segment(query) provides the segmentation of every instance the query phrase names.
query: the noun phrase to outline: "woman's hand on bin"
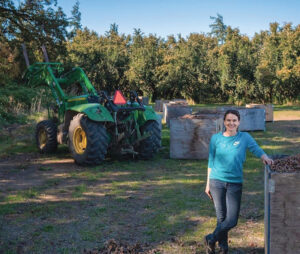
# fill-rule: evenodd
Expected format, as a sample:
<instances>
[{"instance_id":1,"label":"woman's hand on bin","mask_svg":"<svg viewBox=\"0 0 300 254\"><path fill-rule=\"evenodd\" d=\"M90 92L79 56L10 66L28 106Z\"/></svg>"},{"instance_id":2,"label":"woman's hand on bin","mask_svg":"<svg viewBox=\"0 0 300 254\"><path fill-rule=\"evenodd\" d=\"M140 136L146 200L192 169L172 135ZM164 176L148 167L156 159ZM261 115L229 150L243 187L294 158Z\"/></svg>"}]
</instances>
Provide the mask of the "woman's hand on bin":
<instances>
[{"instance_id":1,"label":"woman's hand on bin","mask_svg":"<svg viewBox=\"0 0 300 254\"><path fill-rule=\"evenodd\" d=\"M261 157L262 160L265 165L271 165L275 162L265 154L264 153Z\"/></svg>"}]
</instances>

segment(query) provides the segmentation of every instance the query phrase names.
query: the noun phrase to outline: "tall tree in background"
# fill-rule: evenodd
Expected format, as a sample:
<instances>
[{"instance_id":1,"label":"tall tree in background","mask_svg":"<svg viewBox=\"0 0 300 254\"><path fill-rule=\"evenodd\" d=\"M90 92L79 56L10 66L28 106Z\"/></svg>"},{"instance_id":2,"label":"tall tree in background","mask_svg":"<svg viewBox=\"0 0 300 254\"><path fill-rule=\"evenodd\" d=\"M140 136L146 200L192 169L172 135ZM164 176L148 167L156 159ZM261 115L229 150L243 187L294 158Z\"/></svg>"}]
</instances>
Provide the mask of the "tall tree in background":
<instances>
[{"instance_id":1,"label":"tall tree in background","mask_svg":"<svg viewBox=\"0 0 300 254\"><path fill-rule=\"evenodd\" d=\"M224 24L223 20L223 16L217 13L217 17L210 16L210 19L214 21L213 23L208 26L212 29L211 30L210 34L218 39L219 43L222 44L225 42L227 26Z\"/></svg>"},{"instance_id":2,"label":"tall tree in background","mask_svg":"<svg viewBox=\"0 0 300 254\"><path fill-rule=\"evenodd\" d=\"M79 1L76 1L75 5L73 7L71 12L72 16L70 20L69 24L72 29L68 36L69 38L73 38L76 34L76 31L82 29L81 20L81 12L79 10Z\"/></svg>"},{"instance_id":3,"label":"tall tree in background","mask_svg":"<svg viewBox=\"0 0 300 254\"><path fill-rule=\"evenodd\" d=\"M158 71L159 77L159 88L164 95L168 95L172 98L179 96L189 100L192 100L197 103L208 101L213 95L215 99L218 95L213 93L218 90L215 86L219 83L214 79L218 77L214 73L215 67L212 63L213 55L212 51L217 45L217 40L206 36L202 34L190 34L186 41L180 36L176 45L173 37L169 37L167 43L168 46L165 55L163 65L159 67Z\"/></svg>"},{"instance_id":4,"label":"tall tree in background","mask_svg":"<svg viewBox=\"0 0 300 254\"><path fill-rule=\"evenodd\" d=\"M20 65L19 69L24 70L25 68L25 63L21 51L21 44L24 43L27 45L29 56L32 62L39 61L43 61L43 56L40 48L43 44L47 48L50 60L55 61L60 55L64 55L66 53L65 46L65 42L68 34L67 29L69 22L61 7L57 7L57 2L54 0L31 0L19 1L19 5L16 5L16 1L2 0L0 3L0 22L1 36L8 42L10 47L13 51L17 50L18 51L16 64ZM20 73L16 73L15 79L20 75Z\"/></svg>"},{"instance_id":5,"label":"tall tree in background","mask_svg":"<svg viewBox=\"0 0 300 254\"><path fill-rule=\"evenodd\" d=\"M162 60L162 56L161 47L162 43L161 39L153 35L149 35L148 37L144 37L140 29L135 29L134 34L132 38L132 43L130 46L130 53L129 68L126 73L126 77L128 78L131 87L142 92L144 96L148 96L152 100L156 99L157 95L156 87L157 83L156 70L159 65L161 65Z\"/></svg>"},{"instance_id":6,"label":"tall tree in background","mask_svg":"<svg viewBox=\"0 0 300 254\"><path fill-rule=\"evenodd\" d=\"M125 73L128 67L128 63L129 59L128 54L128 48L129 38L124 35L120 35L117 33L116 26L113 26L114 29L110 29L106 34L106 36L98 36L96 32L91 31L86 28L83 31L79 30L77 34L73 39L67 43L68 56L67 58L70 66L73 65L81 66L86 72L94 86L99 90L105 90L109 92L113 92L117 89L128 90L128 82L125 76Z\"/></svg>"},{"instance_id":7,"label":"tall tree in background","mask_svg":"<svg viewBox=\"0 0 300 254\"><path fill-rule=\"evenodd\" d=\"M66 53L65 42L68 36L67 28L70 24L68 19L61 8L57 6L57 0L23 0L18 1L8 0L1 0L0 3L0 109L0 119L15 119L14 117L20 108L28 111L33 98L36 94L34 89L23 86L21 78L26 67L21 48L21 44L25 43L27 47L30 60L31 63L38 61L43 61L43 55L41 51L41 46L45 45L48 52L50 61L55 61L60 58L64 59Z\"/></svg>"},{"instance_id":8,"label":"tall tree in background","mask_svg":"<svg viewBox=\"0 0 300 254\"><path fill-rule=\"evenodd\" d=\"M280 36L281 38L279 47L282 53L280 68L277 70L276 75L280 81L280 90L276 93L279 98L278 101L283 102L288 100L291 101L295 101L300 93L300 24L294 29L291 24L286 24L282 29Z\"/></svg>"},{"instance_id":9,"label":"tall tree in background","mask_svg":"<svg viewBox=\"0 0 300 254\"><path fill-rule=\"evenodd\" d=\"M4 36L10 40L16 39L19 42L39 41L41 44L46 43L57 43L65 41L67 35L67 31L66 29L69 24L66 16L61 8L56 6L57 4L56 0L28 0L20 2L18 6L15 6L15 1L5 0L0 2L0 25Z\"/></svg>"},{"instance_id":10,"label":"tall tree in background","mask_svg":"<svg viewBox=\"0 0 300 254\"><path fill-rule=\"evenodd\" d=\"M252 95L255 82L254 74L256 65L252 55L252 51L253 51L251 42L247 36L241 35L238 29L233 29L230 27L228 27L227 32L226 42L219 48L219 60L218 58L219 66L219 75L223 92L227 93L231 103L243 103L249 100Z\"/></svg>"},{"instance_id":11,"label":"tall tree in background","mask_svg":"<svg viewBox=\"0 0 300 254\"><path fill-rule=\"evenodd\" d=\"M259 65L257 66L255 75L257 84L258 90L261 94L261 99L262 97L264 103L268 102L273 103L276 98L276 93L279 92L280 84L280 79L276 76L277 71L281 68L282 51L280 49L280 31L281 29L278 23L271 23L270 26L270 31L267 37L265 38L262 49L260 53L259 61ZM281 100L279 97L277 99Z\"/></svg>"}]
</instances>

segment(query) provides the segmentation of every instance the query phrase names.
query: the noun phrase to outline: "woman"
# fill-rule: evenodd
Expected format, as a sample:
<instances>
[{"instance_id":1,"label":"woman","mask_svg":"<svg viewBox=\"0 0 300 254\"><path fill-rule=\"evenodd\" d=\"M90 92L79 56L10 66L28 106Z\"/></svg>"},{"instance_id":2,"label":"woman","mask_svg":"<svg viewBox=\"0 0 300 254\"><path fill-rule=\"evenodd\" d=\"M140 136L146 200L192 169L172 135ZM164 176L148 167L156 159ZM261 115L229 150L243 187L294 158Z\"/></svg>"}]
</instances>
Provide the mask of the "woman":
<instances>
[{"instance_id":1,"label":"woman","mask_svg":"<svg viewBox=\"0 0 300 254\"><path fill-rule=\"evenodd\" d=\"M213 233L210 234L205 237L206 253L210 254L214 254L216 242L218 242L221 252L222 253L228 253L228 231L237 225L239 214L242 191L243 173L242 171L244 162L246 158L246 150L249 149L255 156L260 157L264 164L272 164L273 162L257 144L248 132L239 132L238 128L240 124L240 116L238 111L234 110L227 110L224 115L224 121L225 131L213 135L210 142L208 168L207 183L205 192L214 203L217 217L217 225Z\"/></svg>"}]
</instances>

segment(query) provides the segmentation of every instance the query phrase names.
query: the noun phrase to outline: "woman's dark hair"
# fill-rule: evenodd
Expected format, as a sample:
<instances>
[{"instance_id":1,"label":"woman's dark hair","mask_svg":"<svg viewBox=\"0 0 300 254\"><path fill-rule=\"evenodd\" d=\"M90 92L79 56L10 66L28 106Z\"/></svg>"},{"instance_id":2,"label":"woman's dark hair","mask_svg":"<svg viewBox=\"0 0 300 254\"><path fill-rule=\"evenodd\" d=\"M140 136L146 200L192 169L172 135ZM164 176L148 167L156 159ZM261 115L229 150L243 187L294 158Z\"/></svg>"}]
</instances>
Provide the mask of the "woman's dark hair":
<instances>
[{"instance_id":1,"label":"woman's dark hair","mask_svg":"<svg viewBox=\"0 0 300 254\"><path fill-rule=\"evenodd\" d=\"M231 110L227 110L224 115L224 122L225 120L227 115L229 114L233 114L233 115L237 116L237 117L240 122L240 115L238 111L237 110L229 109Z\"/></svg>"}]
</instances>

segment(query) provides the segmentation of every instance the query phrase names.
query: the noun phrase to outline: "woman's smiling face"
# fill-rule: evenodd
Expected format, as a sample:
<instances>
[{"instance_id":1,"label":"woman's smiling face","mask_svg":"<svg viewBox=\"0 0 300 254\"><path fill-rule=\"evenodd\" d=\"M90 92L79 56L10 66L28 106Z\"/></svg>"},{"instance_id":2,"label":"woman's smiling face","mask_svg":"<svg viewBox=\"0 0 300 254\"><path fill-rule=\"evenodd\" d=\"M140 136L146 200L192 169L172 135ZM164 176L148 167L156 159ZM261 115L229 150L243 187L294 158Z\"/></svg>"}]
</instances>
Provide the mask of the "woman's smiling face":
<instances>
[{"instance_id":1,"label":"woman's smiling face","mask_svg":"<svg viewBox=\"0 0 300 254\"><path fill-rule=\"evenodd\" d=\"M229 113L230 114L227 114L225 119L224 121L224 125L226 129L226 131L233 132L233 131L237 131L238 128L240 124L240 122L237 116L233 114Z\"/></svg>"}]
</instances>

